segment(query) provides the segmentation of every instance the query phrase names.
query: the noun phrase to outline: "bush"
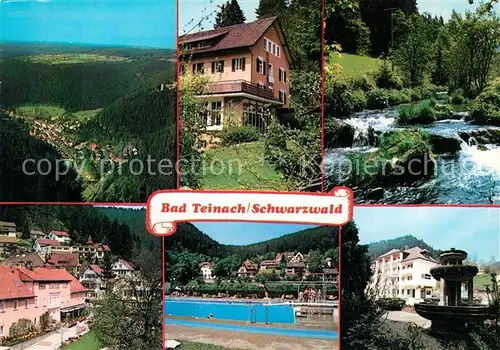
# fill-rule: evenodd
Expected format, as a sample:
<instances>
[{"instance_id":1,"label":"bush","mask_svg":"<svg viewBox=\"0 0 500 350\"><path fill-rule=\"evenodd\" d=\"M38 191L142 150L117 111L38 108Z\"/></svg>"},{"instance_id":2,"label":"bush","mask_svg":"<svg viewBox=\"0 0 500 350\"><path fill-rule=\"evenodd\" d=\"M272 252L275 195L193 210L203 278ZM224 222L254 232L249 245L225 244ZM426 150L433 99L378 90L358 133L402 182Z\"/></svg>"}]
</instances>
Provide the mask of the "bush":
<instances>
[{"instance_id":1,"label":"bush","mask_svg":"<svg viewBox=\"0 0 500 350\"><path fill-rule=\"evenodd\" d=\"M376 88L376 85L372 78L365 75L360 75L362 76L358 76L351 78L350 83L351 87L356 90L361 90L365 92L368 92Z\"/></svg>"},{"instance_id":2,"label":"bush","mask_svg":"<svg viewBox=\"0 0 500 350\"><path fill-rule=\"evenodd\" d=\"M404 306L406 305L406 301L404 299L398 298L381 298L376 301L377 306L386 311L401 311Z\"/></svg>"},{"instance_id":3,"label":"bush","mask_svg":"<svg viewBox=\"0 0 500 350\"><path fill-rule=\"evenodd\" d=\"M402 105L400 104L410 103L412 100L410 95L408 91L404 90L398 91L400 90L391 90L390 92L389 90L388 101L389 105L393 106Z\"/></svg>"},{"instance_id":4,"label":"bush","mask_svg":"<svg viewBox=\"0 0 500 350\"><path fill-rule=\"evenodd\" d=\"M420 124L425 125L433 123L436 119L436 112L434 108L436 104L434 100L425 100L416 105L413 104L401 106L398 110L398 114L397 119L398 123L403 125L414 124Z\"/></svg>"},{"instance_id":5,"label":"bush","mask_svg":"<svg viewBox=\"0 0 500 350\"><path fill-rule=\"evenodd\" d=\"M392 70L387 61L384 61L379 70L374 73L374 79L376 84L378 88L387 89L394 89L398 90L403 88L403 83L400 77L397 76Z\"/></svg>"},{"instance_id":6,"label":"bush","mask_svg":"<svg viewBox=\"0 0 500 350\"><path fill-rule=\"evenodd\" d=\"M223 130L221 134L221 140L224 145L230 145L242 143L255 141L259 140L260 136L259 131L255 127L251 126L243 126L239 127L231 127Z\"/></svg>"},{"instance_id":7,"label":"bush","mask_svg":"<svg viewBox=\"0 0 500 350\"><path fill-rule=\"evenodd\" d=\"M473 102L471 108L471 118L473 122L477 124L490 125L500 126L500 79L497 79L493 84L486 89L479 95L476 98Z\"/></svg>"},{"instance_id":8,"label":"bush","mask_svg":"<svg viewBox=\"0 0 500 350\"><path fill-rule=\"evenodd\" d=\"M350 114L358 112L366 108L366 95L363 89L354 88L354 84L352 86L344 80L338 80L331 83L326 89L325 93L326 99L325 103L326 105L326 114L331 117L341 117L350 115Z\"/></svg>"},{"instance_id":9,"label":"bush","mask_svg":"<svg viewBox=\"0 0 500 350\"><path fill-rule=\"evenodd\" d=\"M367 108L372 109L380 109L388 107L388 105L389 95L387 91L383 89L374 89L367 94Z\"/></svg>"},{"instance_id":10,"label":"bush","mask_svg":"<svg viewBox=\"0 0 500 350\"><path fill-rule=\"evenodd\" d=\"M465 102L465 98L462 90L460 89L459 89L454 92L453 93L450 98L450 102L455 105L461 105Z\"/></svg>"}]
</instances>

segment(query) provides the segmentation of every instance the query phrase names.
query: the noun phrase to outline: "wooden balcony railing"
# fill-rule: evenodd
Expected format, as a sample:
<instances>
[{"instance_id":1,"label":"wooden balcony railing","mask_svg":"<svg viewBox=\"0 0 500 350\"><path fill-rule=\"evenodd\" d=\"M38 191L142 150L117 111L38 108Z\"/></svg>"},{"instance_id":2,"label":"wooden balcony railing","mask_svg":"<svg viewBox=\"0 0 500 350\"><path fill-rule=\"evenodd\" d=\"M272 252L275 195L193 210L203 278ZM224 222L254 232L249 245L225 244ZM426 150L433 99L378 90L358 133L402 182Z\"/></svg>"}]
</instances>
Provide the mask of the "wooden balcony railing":
<instances>
[{"instance_id":1,"label":"wooden balcony railing","mask_svg":"<svg viewBox=\"0 0 500 350\"><path fill-rule=\"evenodd\" d=\"M218 94L241 93L245 93L263 98L274 101L279 102L279 99L274 96L274 92L266 87L261 87L242 80L236 81L223 81L211 83L208 83L205 90L207 94Z\"/></svg>"}]
</instances>

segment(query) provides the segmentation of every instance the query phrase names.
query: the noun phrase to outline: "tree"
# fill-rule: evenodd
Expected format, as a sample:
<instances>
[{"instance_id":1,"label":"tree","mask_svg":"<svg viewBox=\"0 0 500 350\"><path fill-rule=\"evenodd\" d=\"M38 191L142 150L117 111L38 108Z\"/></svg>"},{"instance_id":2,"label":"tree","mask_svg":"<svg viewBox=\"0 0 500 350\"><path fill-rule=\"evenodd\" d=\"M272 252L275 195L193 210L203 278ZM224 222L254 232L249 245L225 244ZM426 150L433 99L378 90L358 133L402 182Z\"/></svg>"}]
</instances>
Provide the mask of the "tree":
<instances>
[{"instance_id":1,"label":"tree","mask_svg":"<svg viewBox=\"0 0 500 350\"><path fill-rule=\"evenodd\" d=\"M388 53L391 41L392 29L391 20L392 13L398 9L402 11L406 15L417 14L417 0L360 0L360 5L361 17L364 23L369 27L370 33L372 53L376 56Z\"/></svg>"},{"instance_id":2,"label":"tree","mask_svg":"<svg viewBox=\"0 0 500 350\"><path fill-rule=\"evenodd\" d=\"M471 96L475 96L482 92L487 84L491 70L493 61L500 43L500 18L489 12L483 12L478 10L475 14L468 12L463 16L454 12L448 25L448 29L450 34L450 48L447 55L448 59L447 64L450 69L450 78L452 87L458 88L462 88L467 95Z\"/></svg>"},{"instance_id":3,"label":"tree","mask_svg":"<svg viewBox=\"0 0 500 350\"><path fill-rule=\"evenodd\" d=\"M26 240L30 239L30 226L28 221L26 220L25 220L22 225L22 231L21 238Z\"/></svg>"},{"instance_id":4,"label":"tree","mask_svg":"<svg viewBox=\"0 0 500 350\"><path fill-rule=\"evenodd\" d=\"M232 255L222 259L217 262L213 267L212 272L218 277L225 278L231 276L233 272L237 271L237 270L240 265L242 260L240 256L236 255Z\"/></svg>"},{"instance_id":5,"label":"tree","mask_svg":"<svg viewBox=\"0 0 500 350\"><path fill-rule=\"evenodd\" d=\"M396 43L391 55L394 63L401 68L410 86L415 86L421 84L428 67L429 62L432 56L432 43L428 37L427 28L421 16L417 14L407 18L403 16L400 17L399 26L404 28L403 32L405 32Z\"/></svg>"},{"instance_id":6,"label":"tree","mask_svg":"<svg viewBox=\"0 0 500 350\"><path fill-rule=\"evenodd\" d=\"M438 85L446 85L449 79L448 72L446 65L445 51L448 46L448 41L447 32L444 27L439 32L435 46L435 50L434 65L431 76L431 83Z\"/></svg>"},{"instance_id":7,"label":"tree","mask_svg":"<svg viewBox=\"0 0 500 350\"><path fill-rule=\"evenodd\" d=\"M145 250L140 252L135 262L138 268L136 276L116 285L114 289L106 294L103 299L98 301L95 310L91 329L102 343L112 348L119 349L158 349L162 347L162 288L161 265L161 249Z\"/></svg>"},{"instance_id":8,"label":"tree","mask_svg":"<svg viewBox=\"0 0 500 350\"><path fill-rule=\"evenodd\" d=\"M110 280L111 279L115 276L113 270L112 271L113 266L113 262L112 253L110 252L105 252L104 255L102 263L103 276L106 280Z\"/></svg>"},{"instance_id":9,"label":"tree","mask_svg":"<svg viewBox=\"0 0 500 350\"><path fill-rule=\"evenodd\" d=\"M279 16L286 11L288 4L288 0L259 0L259 4L255 12L257 14L257 18L264 18L274 16Z\"/></svg>"},{"instance_id":10,"label":"tree","mask_svg":"<svg viewBox=\"0 0 500 350\"><path fill-rule=\"evenodd\" d=\"M243 23L246 21L244 14L239 5L237 0L228 0L225 4L221 5L219 11L216 15L214 26L215 29Z\"/></svg>"},{"instance_id":11,"label":"tree","mask_svg":"<svg viewBox=\"0 0 500 350\"><path fill-rule=\"evenodd\" d=\"M313 273L318 273L322 272L324 266L324 262L323 257L320 251L318 250L311 250L309 253L309 257L307 262L308 268L309 271Z\"/></svg>"}]
</instances>

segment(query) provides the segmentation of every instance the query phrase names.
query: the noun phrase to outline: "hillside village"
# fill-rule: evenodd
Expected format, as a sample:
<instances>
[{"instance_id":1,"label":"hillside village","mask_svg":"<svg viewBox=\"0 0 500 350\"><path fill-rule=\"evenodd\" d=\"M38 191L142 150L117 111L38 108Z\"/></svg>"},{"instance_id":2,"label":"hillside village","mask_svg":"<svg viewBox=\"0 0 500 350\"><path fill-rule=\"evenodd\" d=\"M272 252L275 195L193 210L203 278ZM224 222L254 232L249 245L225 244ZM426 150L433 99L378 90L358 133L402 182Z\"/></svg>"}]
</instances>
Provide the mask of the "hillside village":
<instances>
[{"instance_id":1,"label":"hillside village","mask_svg":"<svg viewBox=\"0 0 500 350\"><path fill-rule=\"evenodd\" d=\"M113 255L108 245L92 241L90 236L85 244L73 244L69 234L65 231L53 230L46 232L36 228L29 231L29 240L25 234L20 233L14 222L0 222L0 345L12 343L33 337L64 326L85 325L87 316L91 314L92 306L109 288L116 290L115 286L121 290L126 282L136 278L134 263Z\"/></svg>"}]
</instances>

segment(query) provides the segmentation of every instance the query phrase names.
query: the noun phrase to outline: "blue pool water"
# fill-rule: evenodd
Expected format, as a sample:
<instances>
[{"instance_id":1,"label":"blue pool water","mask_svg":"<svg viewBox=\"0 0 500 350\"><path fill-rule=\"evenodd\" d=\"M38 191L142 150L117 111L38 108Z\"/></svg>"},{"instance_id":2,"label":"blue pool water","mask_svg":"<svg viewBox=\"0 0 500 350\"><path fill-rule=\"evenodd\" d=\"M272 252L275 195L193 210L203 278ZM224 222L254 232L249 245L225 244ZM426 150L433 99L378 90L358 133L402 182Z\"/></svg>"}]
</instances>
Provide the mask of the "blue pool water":
<instances>
[{"instance_id":1,"label":"blue pool water","mask_svg":"<svg viewBox=\"0 0 500 350\"><path fill-rule=\"evenodd\" d=\"M166 299L164 305L165 315L201 318L207 318L211 313L214 319L244 321L254 323L276 323L295 324L295 316L293 306L286 304L267 304L255 302L216 300L188 299Z\"/></svg>"},{"instance_id":2,"label":"blue pool water","mask_svg":"<svg viewBox=\"0 0 500 350\"><path fill-rule=\"evenodd\" d=\"M168 335L168 325L172 325L192 327L229 331L262 334L266 334L288 336L319 339L334 340L338 339L338 333L334 331L328 331L316 330L277 328L268 327L248 326L224 324L196 322L198 321L171 319L165 319L166 329Z\"/></svg>"}]
</instances>

